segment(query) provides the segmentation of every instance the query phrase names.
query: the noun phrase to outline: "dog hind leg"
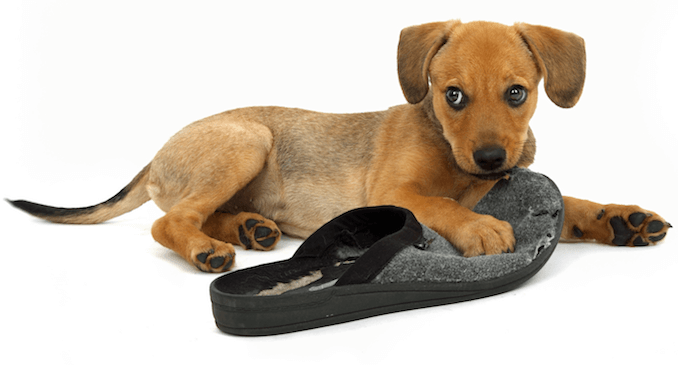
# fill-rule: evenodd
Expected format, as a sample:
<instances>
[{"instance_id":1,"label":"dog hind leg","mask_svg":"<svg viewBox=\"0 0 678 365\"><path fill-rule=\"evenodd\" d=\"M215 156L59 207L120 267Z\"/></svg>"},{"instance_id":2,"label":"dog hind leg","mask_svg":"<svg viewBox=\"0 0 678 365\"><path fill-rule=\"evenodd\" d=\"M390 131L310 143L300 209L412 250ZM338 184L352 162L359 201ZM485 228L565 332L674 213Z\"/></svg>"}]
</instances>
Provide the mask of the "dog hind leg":
<instances>
[{"instance_id":1,"label":"dog hind leg","mask_svg":"<svg viewBox=\"0 0 678 365\"><path fill-rule=\"evenodd\" d=\"M216 210L261 173L272 147L272 134L267 128L259 124L245 121L231 122L225 116L194 123L178 133L160 150L152 162L148 187L149 194L154 201L167 214L153 223L152 232L154 239L164 246L170 248L199 269L206 272L221 272L229 270L234 262L235 252L233 244L242 244L238 236L216 231L220 221L237 219L215 214ZM260 228L263 217L257 216L238 216L245 228L253 228L253 247L265 248L264 244L275 245L266 239L273 235L273 227L264 238L265 229ZM253 227L250 219L256 219ZM265 223L275 227L272 223Z\"/></svg>"},{"instance_id":2,"label":"dog hind leg","mask_svg":"<svg viewBox=\"0 0 678 365\"><path fill-rule=\"evenodd\" d=\"M152 233L155 240L164 246L171 249L202 271L207 272L220 272L227 271L233 264L235 256L235 251L232 244L213 239L204 234L200 229L209 214L209 208L204 209L205 205L200 200L195 201L185 201L175 206L163 217L159 219L153 224Z\"/></svg>"},{"instance_id":3,"label":"dog hind leg","mask_svg":"<svg viewBox=\"0 0 678 365\"><path fill-rule=\"evenodd\" d=\"M244 240L237 235L233 234L234 229L227 230L222 227L239 224L244 226L245 237L252 239L254 248L266 249L265 245L274 246L279 238L279 231L276 227L277 237L271 232L267 235L263 235L261 222L265 222L275 227L275 224L258 215L242 213L234 216L225 213L215 212L221 204L238 191L250 179L246 179L239 184L225 184L219 189L204 184L200 190L194 191L169 209L165 216L157 220L152 226L152 235L156 241L176 252L199 269L206 272L221 272L229 270L234 263L235 253L233 244L242 245ZM270 235L274 238L274 242L268 241ZM252 231L252 238L246 235Z\"/></svg>"}]
</instances>

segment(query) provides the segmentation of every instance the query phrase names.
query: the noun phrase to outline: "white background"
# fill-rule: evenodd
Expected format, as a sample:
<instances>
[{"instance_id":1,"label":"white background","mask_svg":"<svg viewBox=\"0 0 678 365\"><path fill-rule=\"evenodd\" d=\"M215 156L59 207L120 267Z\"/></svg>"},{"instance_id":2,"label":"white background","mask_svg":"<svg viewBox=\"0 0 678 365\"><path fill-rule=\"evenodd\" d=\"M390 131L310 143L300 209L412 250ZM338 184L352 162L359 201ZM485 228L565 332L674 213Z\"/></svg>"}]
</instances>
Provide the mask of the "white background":
<instances>
[{"instance_id":1,"label":"white background","mask_svg":"<svg viewBox=\"0 0 678 365\"><path fill-rule=\"evenodd\" d=\"M190 122L232 108L256 105L281 105L330 112L374 111L405 102L396 75L396 48L400 30L406 26L454 18L542 24L576 33L587 40L588 72L584 94L577 107L567 110L554 106L543 93L532 124L540 149L532 169L549 175L565 194L607 203L638 204L678 223L674 182L678 171L676 106L678 24L677 2L568 2L523 1L291 2L116 1L107 2L81 1L3 1L0 6L0 125L1 197L69 207L90 205L106 200L127 184L172 134ZM0 336L0 362L33 364L222 363L391 363L402 362L659 364L676 362L678 244L675 231L657 248L619 248L590 244L561 244L545 268L524 286L509 293L476 301L382 316L306 332L263 338L242 338L221 334L213 324L208 288L215 275L201 273L152 240L149 228L162 212L151 203L103 225L67 226L44 223L1 203L0 208ZM286 239L271 253L237 251L237 269L290 257L301 242Z\"/></svg>"}]
</instances>

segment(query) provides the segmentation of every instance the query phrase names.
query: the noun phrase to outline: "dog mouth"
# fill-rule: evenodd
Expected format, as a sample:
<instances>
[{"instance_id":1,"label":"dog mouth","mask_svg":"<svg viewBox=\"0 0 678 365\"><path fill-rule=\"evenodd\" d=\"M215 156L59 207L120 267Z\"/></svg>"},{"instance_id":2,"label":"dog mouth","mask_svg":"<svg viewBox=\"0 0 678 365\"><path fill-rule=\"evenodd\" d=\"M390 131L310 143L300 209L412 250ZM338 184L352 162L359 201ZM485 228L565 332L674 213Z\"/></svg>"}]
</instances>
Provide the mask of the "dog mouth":
<instances>
[{"instance_id":1,"label":"dog mouth","mask_svg":"<svg viewBox=\"0 0 678 365\"><path fill-rule=\"evenodd\" d=\"M511 173L515 168L515 167L510 169L502 171L496 172L487 173L475 174L470 174L473 176L479 179L491 181L492 180L498 180L506 176L511 174Z\"/></svg>"}]
</instances>

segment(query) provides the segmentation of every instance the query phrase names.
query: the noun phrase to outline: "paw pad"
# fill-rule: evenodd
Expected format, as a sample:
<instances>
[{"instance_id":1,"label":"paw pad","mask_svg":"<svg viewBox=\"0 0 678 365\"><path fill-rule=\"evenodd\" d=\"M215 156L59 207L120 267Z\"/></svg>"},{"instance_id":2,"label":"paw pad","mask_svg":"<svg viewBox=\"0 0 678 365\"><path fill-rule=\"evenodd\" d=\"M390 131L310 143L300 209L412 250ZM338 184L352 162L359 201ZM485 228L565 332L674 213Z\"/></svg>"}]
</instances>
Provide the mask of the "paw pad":
<instances>
[{"instance_id":1,"label":"paw pad","mask_svg":"<svg viewBox=\"0 0 678 365\"><path fill-rule=\"evenodd\" d=\"M633 226L634 227L639 227L642 222L646 219L648 215L644 213L636 212L638 213L634 213L629 216L629 221Z\"/></svg>"},{"instance_id":2,"label":"paw pad","mask_svg":"<svg viewBox=\"0 0 678 365\"><path fill-rule=\"evenodd\" d=\"M267 226L265 221L253 219L247 219L245 223L238 228L239 239L242 245L247 249L253 248L263 250L267 250L273 247L278 241L280 237L280 233L279 230L270 228Z\"/></svg>"},{"instance_id":3,"label":"paw pad","mask_svg":"<svg viewBox=\"0 0 678 365\"><path fill-rule=\"evenodd\" d=\"M647 246L655 243L661 240L666 236L666 232L656 234L661 232L666 228L670 228L671 225L660 220L655 219L648 222L648 218L652 217L652 214L637 212L629 215L627 220L620 216L610 218L609 223L613 230L614 236L612 243L619 246Z\"/></svg>"},{"instance_id":4,"label":"paw pad","mask_svg":"<svg viewBox=\"0 0 678 365\"><path fill-rule=\"evenodd\" d=\"M208 250L210 251L199 253L195 257L202 265L196 264L195 266L200 270L204 272L223 272L229 270L233 263L233 256L229 254L225 256L212 256L216 252L212 249Z\"/></svg>"}]
</instances>

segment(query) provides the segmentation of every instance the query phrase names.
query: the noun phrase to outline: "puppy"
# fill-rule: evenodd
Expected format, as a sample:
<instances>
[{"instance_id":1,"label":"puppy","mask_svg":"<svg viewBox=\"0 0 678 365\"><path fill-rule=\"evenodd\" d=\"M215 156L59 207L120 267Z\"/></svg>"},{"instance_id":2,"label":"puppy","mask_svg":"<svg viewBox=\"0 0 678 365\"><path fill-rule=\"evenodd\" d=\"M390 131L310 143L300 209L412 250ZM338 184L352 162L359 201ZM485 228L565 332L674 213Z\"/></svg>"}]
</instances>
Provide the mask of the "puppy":
<instances>
[{"instance_id":1,"label":"puppy","mask_svg":"<svg viewBox=\"0 0 678 365\"><path fill-rule=\"evenodd\" d=\"M506 222L470 210L509 169L531 165L537 148L529 123L537 104L538 85L543 77L546 94L557 105L566 109L575 105L582 94L585 76L585 48L583 39L575 35L547 27L519 23L511 27L494 23L448 21L409 27L402 31L398 48L398 75L407 103L381 112L341 115L274 107L256 107L229 111L192 123L172 137L153 159L123 190L106 202L90 207L71 209L49 207L24 201L12 201L13 205L33 215L56 223L100 223L132 210L151 199L166 213L152 225L153 238L205 272L224 272L233 266L235 254L234 244L247 249L269 250L275 247L282 232L303 239L337 215L357 207L391 204L410 209L421 222L438 232L467 256L512 252L515 242L512 227ZM647 246L662 240L670 226L658 214L634 206L604 205L565 196L565 224L561 239L588 240L614 245Z\"/></svg>"}]
</instances>

